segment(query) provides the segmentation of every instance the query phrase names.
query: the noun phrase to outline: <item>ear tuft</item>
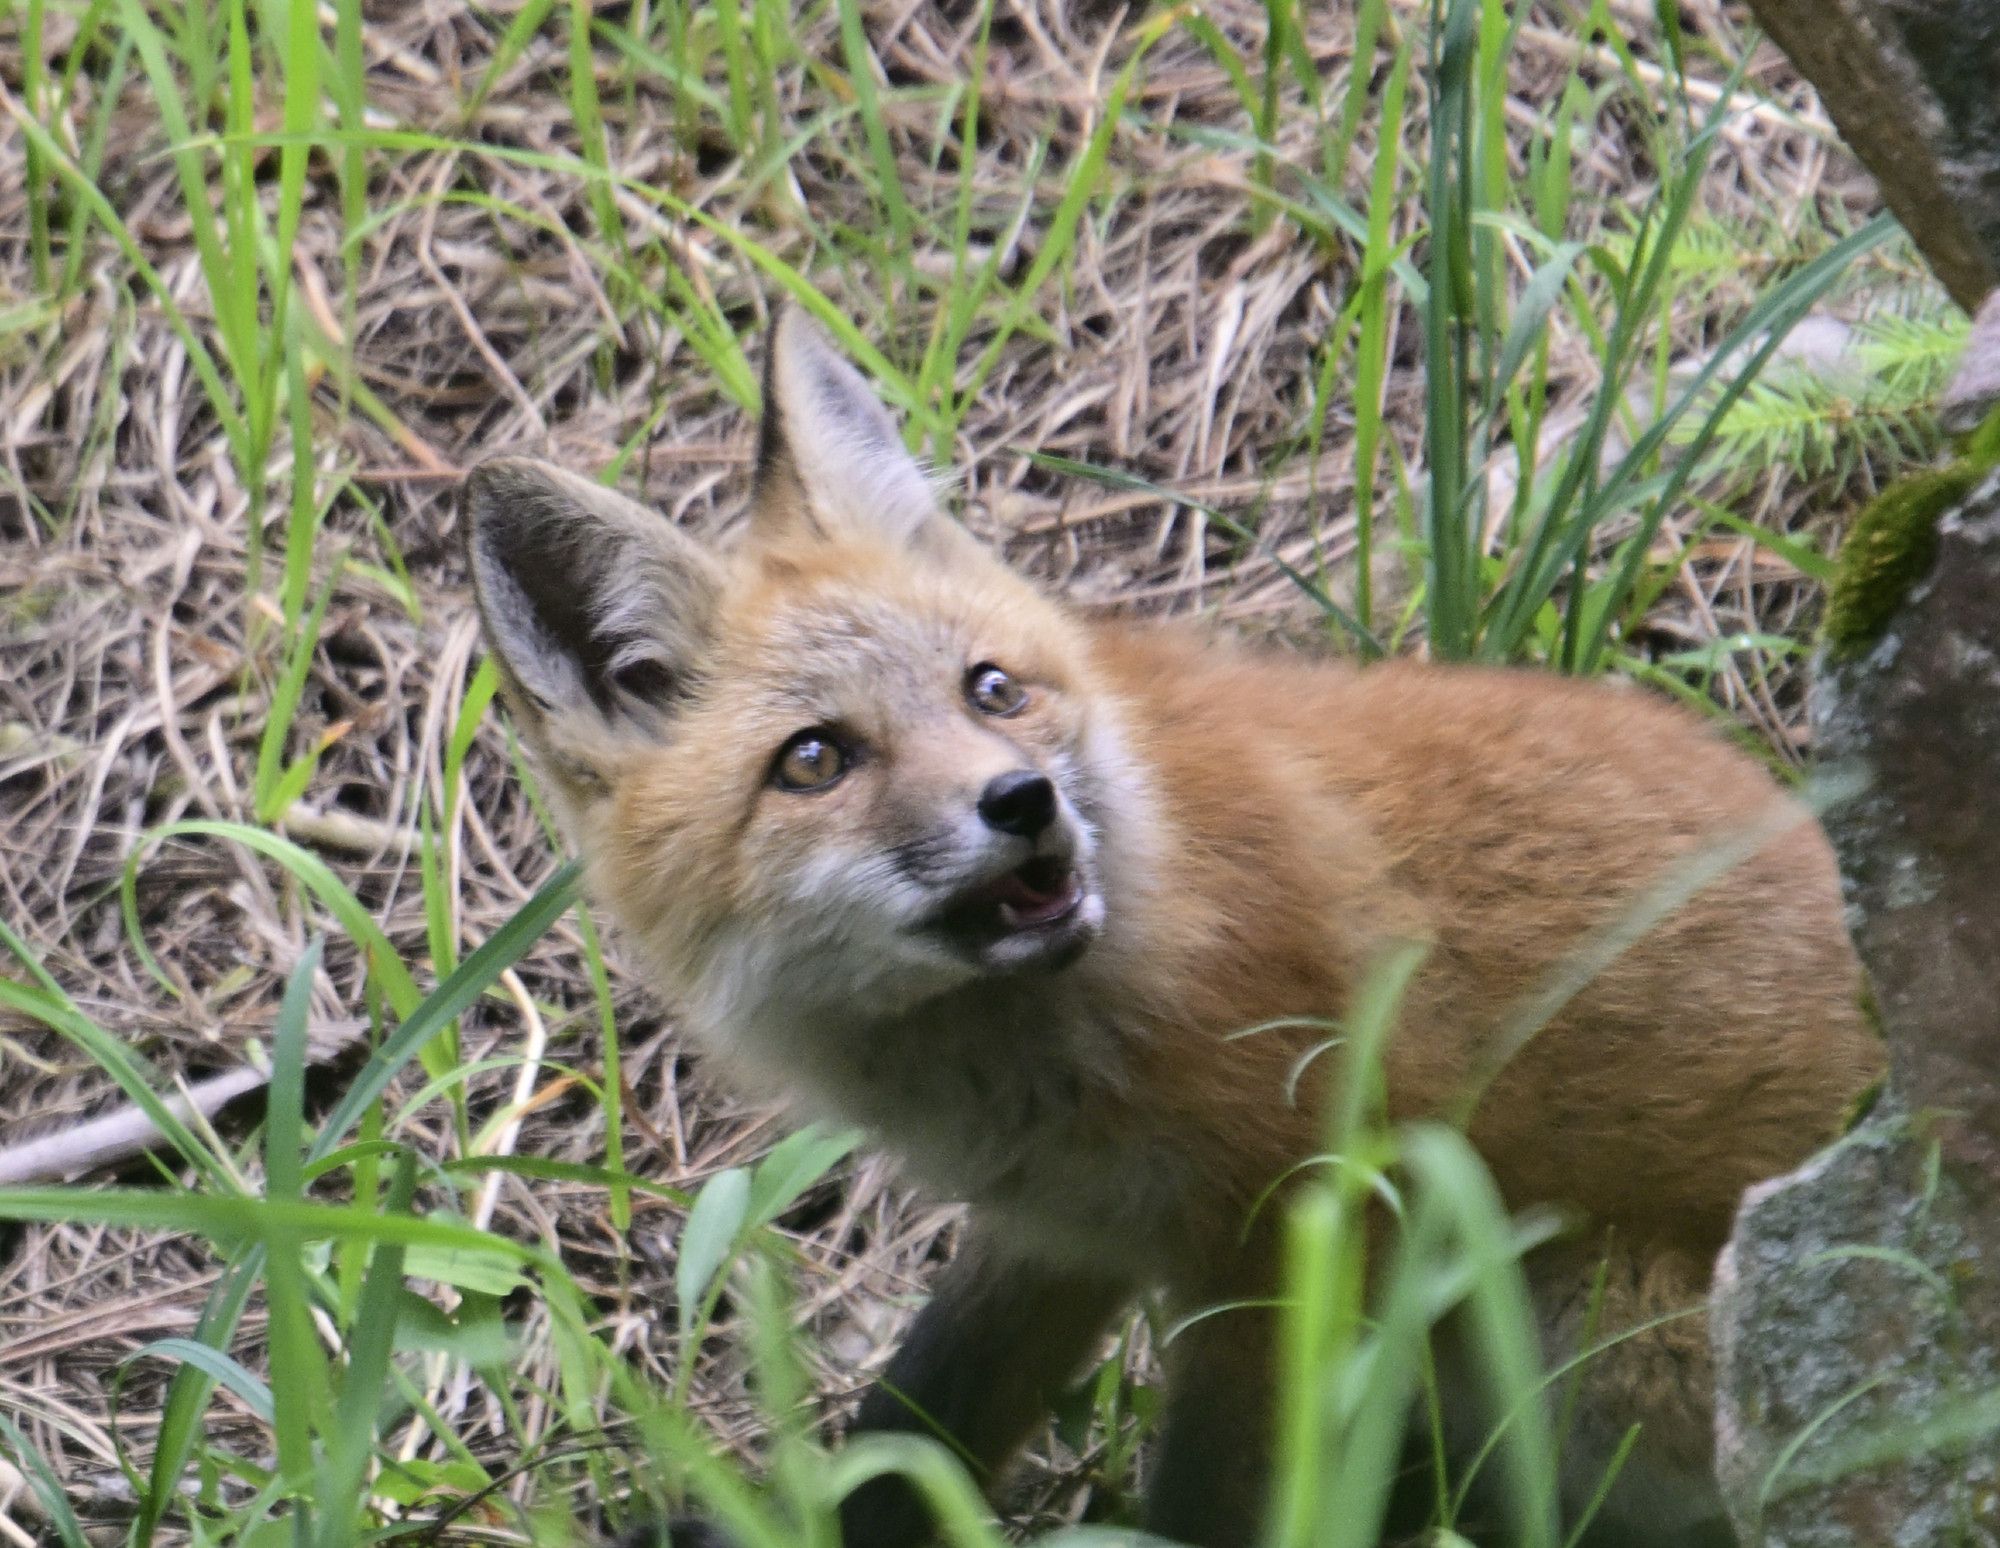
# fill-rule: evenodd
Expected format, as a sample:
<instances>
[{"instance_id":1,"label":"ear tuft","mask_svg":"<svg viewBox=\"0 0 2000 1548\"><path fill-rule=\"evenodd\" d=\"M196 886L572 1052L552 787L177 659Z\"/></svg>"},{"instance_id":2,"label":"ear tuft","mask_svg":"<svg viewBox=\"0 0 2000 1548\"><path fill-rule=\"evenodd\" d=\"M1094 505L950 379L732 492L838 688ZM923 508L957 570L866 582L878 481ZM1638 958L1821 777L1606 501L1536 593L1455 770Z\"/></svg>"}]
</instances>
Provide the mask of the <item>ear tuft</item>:
<instances>
[{"instance_id":1,"label":"ear tuft","mask_svg":"<svg viewBox=\"0 0 2000 1548\"><path fill-rule=\"evenodd\" d=\"M714 560L658 513L552 465L526 458L504 458L481 464L466 480L463 509L470 566L486 639L502 667L526 730L549 741L611 733L660 733L695 681L712 622L721 576Z\"/></svg>"},{"instance_id":2,"label":"ear tuft","mask_svg":"<svg viewBox=\"0 0 2000 1548\"><path fill-rule=\"evenodd\" d=\"M938 510L933 482L905 447L894 420L861 375L808 314L789 303L777 310L765 363L763 418L760 427L756 489L757 528L764 537L789 536L800 530L830 540L864 538L901 544L920 540L931 527L948 521Z\"/></svg>"}]
</instances>

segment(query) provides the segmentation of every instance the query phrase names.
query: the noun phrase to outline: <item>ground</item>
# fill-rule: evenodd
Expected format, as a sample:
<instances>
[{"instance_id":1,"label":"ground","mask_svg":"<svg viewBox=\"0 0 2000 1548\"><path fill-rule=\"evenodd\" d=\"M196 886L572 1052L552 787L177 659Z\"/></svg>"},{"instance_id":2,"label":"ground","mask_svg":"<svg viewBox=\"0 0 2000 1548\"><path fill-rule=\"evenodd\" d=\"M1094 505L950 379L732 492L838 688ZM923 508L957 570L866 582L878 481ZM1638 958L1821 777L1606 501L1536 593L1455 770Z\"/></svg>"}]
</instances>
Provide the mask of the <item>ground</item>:
<instances>
[{"instance_id":1,"label":"ground","mask_svg":"<svg viewBox=\"0 0 2000 1548\"><path fill-rule=\"evenodd\" d=\"M0 916L79 1010L171 1082L237 1067L269 1038L283 980L328 915L289 870L222 835L146 836L165 823L203 818L284 833L354 892L422 985L489 936L558 864L482 679L452 496L463 469L495 450L530 451L618 479L700 533L725 533L746 496L761 329L775 296L806 281L885 358L966 523L1086 608L1207 613L1316 648L1350 648L1291 577L1303 572L1351 610L1356 593L1357 372L1329 347L1357 290L1359 241L1338 207L1382 215L1391 245L1424 227L1422 48L1401 139L1377 134L1393 47L1423 32L1425 6L1299 7L1319 102L1282 69L1259 146L1265 7L1219 0L1196 17L1055 3L753 7L733 31L707 10L600 7L589 43L573 47L565 7L374 6L330 53L325 121L355 123L341 82L363 82L369 130L290 159L272 142L165 152L195 134L282 130L284 73L262 52L248 98L219 67L230 8L129 10L27 4L0 30L0 816ZM1620 663L1704 695L1786 766L1807 753L1794 669L1815 608L1814 565L1886 453L1867 433L1811 466L1783 452L1698 480L1652 541L1657 595L1621 638ZM60 1223L0 1227L0 1407L50 1463L86 1521L130 1512L119 1459L151 1453L164 1363L119 1364L151 1341L190 1333L218 1268L193 1239ZM1782 59L1752 45L1733 7L1687 0L1680 13L1693 108L1734 92L1647 374L1701 361L1767 285L1873 214L1875 199ZM591 940L571 913L463 1023L466 1122L432 1099L394 1117L419 1148L602 1163L608 1142ZM1616 240L1659 176L1640 91L1675 95L1651 6L1617 1L1604 13L1632 43L1629 61L1561 5L1536 9L1515 42L1506 115L1514 174L1567 89L1577 226ZM889 1341L951 1221L864 1158L784 1216L816 1384L834 1405ZM459 1201L501 1233L558 1247L620 1350L668 1381L680 1367L669 1308L682 1207L643 1197L620 1235L599 1185L499 1175ZM685 1190L768 1149L780 1124L712 1087L612 947L627 1166ZM20 1001L0 1001L0 1149L119 1104L103 1065ZM1421 312L1399 289L1382 308L1381 512L1424 457ZM461 1374L427 1393L472 1454L496 1469L542 1438L554 1409L508 1416ZM1842 285L1829 317L1940 315L1907 255L1885 249ZM695 1409L732 1445L755 1446L740 1357L724 1326L693 1371ZM367 1017L360 955L335 928L311 1016L330 1035ZM1545 372L1556 413L1591 402L1596 358L1582 329L1559 315ZM1417 584L1389 515L1371 541L1372 620L1386 635ZM225 1393L210 1417L215 1445L265 1455L264 1425ZM1083 1469L1037 1471L1027 1507L1069 1511ZM255 1101L219 1117L220 1144L250 1170ZM245 22L258 50L283 53L282 5ZM126 929L119 890L129 863L148 962ZM1034 461L1037 452L1133 476L1109 484ZM291 178L299 212L288 261L274 262ZM351 1054L316 1078L313 1112L339 1091ZM983 48L973 155L957 152ZM254 1365L264 1325L254 1302L237 1344ZM434 1431L409 1426L407 1455L444 1455ZM1353 98L1357 20L1376 22ZM552 1359L529 1329L524 1380ZM1897 420L1889 461L1923 449ZM1736 524L1715 524L1696 494L1728 502ZM187 178L220 216L190 219ZM1395 644L1424 649L1421 608Z\"/></svg>"}]
</instances>

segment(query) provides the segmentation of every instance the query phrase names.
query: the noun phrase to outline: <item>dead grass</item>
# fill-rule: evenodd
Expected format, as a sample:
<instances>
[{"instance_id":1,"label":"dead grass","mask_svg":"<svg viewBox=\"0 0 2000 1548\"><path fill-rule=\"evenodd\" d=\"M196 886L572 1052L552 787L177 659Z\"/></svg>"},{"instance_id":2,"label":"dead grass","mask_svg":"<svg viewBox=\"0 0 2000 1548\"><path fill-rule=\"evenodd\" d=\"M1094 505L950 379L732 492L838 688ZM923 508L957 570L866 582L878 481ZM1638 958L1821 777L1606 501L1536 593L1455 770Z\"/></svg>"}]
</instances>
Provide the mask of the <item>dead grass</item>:
<instances>
[{"instance_id":1,"label":"dead grass","mask_svg":"<svg viewBox=\"0 0 2000 1548\"><path fill-rule=\"evenodd\" d=\"M269 1027L280 986L317 918L284 878L237 846L170 841L139 869L139 911L174 992L151 980L124 939L116 884L143 831L185 816L250 819L249 772L282 657L270 596L246 596L249 499L176 337L99 232L82 286L57 316L0 333L0 908L87 1012L176 1079L236 1064ZM315 577L339 550L387 575L407 565L418 608L354 563L337 584L293 740L326 739L325 759L289 832L334 865L413 965L430 957L413 842L424 803L435 802L476 650L450 498L459 469L503 446L594 469L633 446L626 482L696 529L726 529L745 496L753 426L657 306L669 261L755 350L769 285L724 235L620 195L634 256L613 276L584 181L470 149L371 150L368 229L344 266L332 164L317 159L294 260L301 292L389 413L375 420L318 383L312 454L332 489ZM1215 612L1255 626L1300 631L1308 617L1276 563L1352 556L1350 413L1337 402L1315 465L1298 452L1316 341L1345 299L1351 258L1281 221L1251 235L1248 151L1159 133L1160 124L1244 128L1230 80L1188 37L1158 47L1137 91L1147 119L1114 134L1111 197L1086 213L1072 265L1005 349L957 432L965 519L1090 606ZM611 159L621 176L664 188L809 273L892 359L920 354L947 248L958 169L934 154L940 93L962 79L976 7L892 0L866 9L888 87L885 119L917 233L907 277L863 259L884 220L851 118L782 165L748 165L705 116L689 142L673 91L601 45L596 56ZM147 1456L157 1415L159 1369L117 1370L145 1342L190 1331L215 1263L189 1243L75 1226L0 1228L0 1402L58 1468L86 1516L115 1521L128 1492L117 1458ZM1129 45L1100 16L1048 0L1010 0L996 20L975 175L975 260L1000 245L1002 274L1020 276ZM495 147L574 154L563 35L551 25L469 106L507 16L421 0L376 8L365 35L370 105L386 124ZM822 1391L840 1395L886 1341L948 1222L867 1162L792 1218ZM1753 230L1850 223L1874 205L1807 92L1766 52L1710 175L1710 209ZM558 1245L640 1366L667 1370L676 1210L641 1202L629 1242L612 1232L601 1192L508 1178L496 1190L495 1227ZM704 1087L660 1012L619 978L633 1167L689 1186L769 1143L774 1121ZM496 715L479 730L444 845L461 951L483 939L554 867ZM595 1067L598 1039L581 946L570 921L521 965L523 985L551 1018L537 1104L512 1143L524 1155L601 1160L604 1116L558 1066ZM1786 565L1732 537L1699 548L1652 621L1670 647L1742 631L1797 633L1812 593ZM114 107L104 190L198 325L207 309L186 219L144 90L130 85ZM0 1143L101 1108L109 1083L62 1039L0 1011ZM1038 471L1023 447L1116 466L1257 520L1265 549L1240 558L1197 515ZM21 137L0 119L0 311L34 303ZM1581 200L1611 206L1643 197L1648 158L1611 112L1577 164ZM1802 731L1790 687L1725 673L1717 691L1765 737L1796 749ZM700 1408L747 1447L751 1421L729 1340L716 1339L695 1388ZM1555 14L1530 32L1516 86L1528 118L1568 72L1573 46ZM797 60L777 76L775 110L787 135L844 106L825 79ZM1392 350L1388 421L1407 455L1418 448L1422 389L1409 325ZM1352 66L1348 8L1312 7L1311 49L1336 100ZM1687 0L1709 81L1741 47L1741 18L1713 0ZM1676 323L1679 351L1699 350L1757 282L1745 272ZM489 1001L466 1025L467 1060L518 1051L523 1018ZM506 1437L475 1388L437 1392L472 1448L493 1457ZM359 1012L359 964L336 948L314 1004L329 1023ZM95 52L59 131L80 142L100 90ZM1798 486L1774 480L1751 515L1781 529L1797 519ZM1260 37L1260 5L1224 0L1207 11L1231 37ZM0 23L0 77L17 112L24 60ZM412 1138L443 1152L455 1143L432 1109L412 1116ZM223 1396L214 1421L254 1449L259 1426ZM503 1069L473 1083L475 1110L491 1111L517 1077ZM839 56L831 16L801 24L809 54ZM1364 118L1349 165L1358 189L1377 149ZM1306 115L1288 115L1284 153L1312 159ZM1573 349L1569 393L1588 392L1588 355ZM1027 221L1023 170L1048 143ZM71 16L50 17L50 57L61 59Z\"/></svg>"}]
</instances>

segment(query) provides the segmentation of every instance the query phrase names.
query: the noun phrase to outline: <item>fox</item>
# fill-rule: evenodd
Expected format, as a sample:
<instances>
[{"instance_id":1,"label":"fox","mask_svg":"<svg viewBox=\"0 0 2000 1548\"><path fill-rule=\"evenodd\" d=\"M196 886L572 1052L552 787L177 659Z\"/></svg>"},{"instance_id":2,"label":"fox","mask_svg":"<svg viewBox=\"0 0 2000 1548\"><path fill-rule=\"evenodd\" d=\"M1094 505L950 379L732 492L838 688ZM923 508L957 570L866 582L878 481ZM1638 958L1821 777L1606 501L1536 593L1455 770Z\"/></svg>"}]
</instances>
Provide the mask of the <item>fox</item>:
<instances>
[{"instance_id":1,"label":"fox","mask_svg":"<svg viewBox=\"0 0 2000 1548\"><path fill-rule=\"evenodd\" d=\"M789 306L771 324L749 512L735 541L710 545L602 484L532 457L496 456L467 476L461 510L472 588L507 706L586 874L643 975L726 1079L797 1112L861 1127L925 1190L968 1207L957 1250L849 1430L936 1433L996 1478L1134 1301L1154 1296L1184 1322L1164 1350L1166 1399L1142 1513L1147 1531L1198 1548L1246 1548L1261 1538L1270 1483L1280 1211L1259 1202L1323 1147L1319 1101L1293 1081L1382 955L1410 942L1424 950L1381 1060L1386 1117L1396 1124L1453 1114L1475 1078L1489 1081L1465 1128L1509 1208L1555 1207L1572 1227L1524 1262L1538 1329L1551 1360L1628 1331L1580 1367L1560 1486L1562 1510L1580 1520L1632 1428L1640 1438L1592 1518L1593 1543L1682 1548L1733 1543L1715 1483L1711 1359L1701 1309L1740 1194L1821 1145L1883 1067L1826 837L1765 769L1691 712L1641 690L1536 671L1338 657L1230 639L1200 622L1097 617L1044 592L953 519L880 398L813 317ZM1755 850L1615 954L1496 1069L1492 1055L1509 1012L1646 891L1747 826ZM917 1548L934 1526L911 1486L885 1477L842 1505L847 1548Z\"/></svg>"}]
</instances>

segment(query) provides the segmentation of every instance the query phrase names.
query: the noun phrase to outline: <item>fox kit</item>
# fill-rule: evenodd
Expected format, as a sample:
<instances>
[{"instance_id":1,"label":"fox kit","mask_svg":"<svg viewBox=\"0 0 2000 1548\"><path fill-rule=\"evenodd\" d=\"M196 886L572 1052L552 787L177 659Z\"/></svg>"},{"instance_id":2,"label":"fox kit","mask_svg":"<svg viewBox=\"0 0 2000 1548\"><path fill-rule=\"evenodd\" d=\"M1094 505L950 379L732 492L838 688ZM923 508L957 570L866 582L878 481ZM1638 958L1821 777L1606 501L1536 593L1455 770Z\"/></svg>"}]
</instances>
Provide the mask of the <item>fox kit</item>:
<instances>
[{"instance_id":1,"label":"fox kit","mask_svg":"<svg viewBox=\"0 0 2000 1548\"><path fill-rule=\"evenodd\" d=\"M942 1429L996 1472L1133 1297L1162 1291L1172 1309L1270 1298L1276 1284L1260 1195L1318 1148L1319 1116L1287 1080L1374 959L1401 940L1429 946L1385 1059L1391 1119L1451 1112L1511 1009L1586 938L1689 857L1783 808L1764 772L1684 714L1638 693L1539 674L1395 664L1360 669L1218 644L1181 627L1084 621L1013 573L943 514L884 408L814 324L794 310L773 329L752 514L733 552L714 552L601 485L524 458L489 461L471 476L465 510L477 602L512 708L602 899L691 1033L745 1083L871 1131L928 1189L971 1206L967 1238L856 1424L863 1429ZM1699 1306L1740 1191L1813 1150L1877 1069L1827 843L1807 819L1792 823L1614 959L1503 1066L1468 1129L1511 1206L1561 1205L1588 1228L1529 1260L1529 1281L1550 1352ZM1642 1437L1597 1521L1607 1543L1728 1542L1711 1480L1710 1361L1700 1315L1662 1321L1584 1365L1564 1493L1581 1506L1631 1425ZM1199 1319L1168 1346L1169 1397L1146 1519L1160 1535L1209 1548L1246 1548L1260 1533L1272 1380L1270 1313L1250 1308ZM929 1535L918 1501L892 1480L851 1498L843 1522L849 1548L909 1548Z\"/></svg>"}]
</instances>

